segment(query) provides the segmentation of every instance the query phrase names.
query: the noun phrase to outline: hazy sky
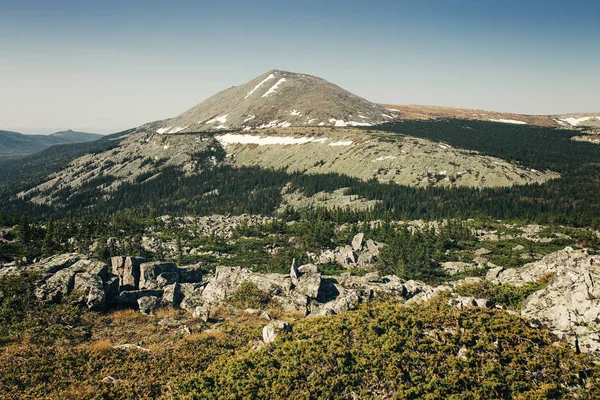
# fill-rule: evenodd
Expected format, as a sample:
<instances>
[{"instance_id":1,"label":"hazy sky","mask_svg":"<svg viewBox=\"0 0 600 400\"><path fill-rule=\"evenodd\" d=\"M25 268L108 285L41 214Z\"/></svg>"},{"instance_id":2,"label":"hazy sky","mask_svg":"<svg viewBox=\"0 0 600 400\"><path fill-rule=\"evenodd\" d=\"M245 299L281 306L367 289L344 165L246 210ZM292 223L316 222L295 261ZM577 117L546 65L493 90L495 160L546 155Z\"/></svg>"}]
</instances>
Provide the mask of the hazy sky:
<instances>
[{"instance_id":1,"label":"hazy sky","mask_svg":"<svg viewBox=\"0 0 600 400\"><path fill-rule=\"evenodd\" d=\"M108 134L154 120L175 116L222 89L245 82L273 68L318 75L369 100L383 103L443 105L525 113L549 113L600 111L600 1L596 0L412 0L228 1L132 1L0 0L0 128L36 134L71 128Z\"/></svg>"}]
</instances>

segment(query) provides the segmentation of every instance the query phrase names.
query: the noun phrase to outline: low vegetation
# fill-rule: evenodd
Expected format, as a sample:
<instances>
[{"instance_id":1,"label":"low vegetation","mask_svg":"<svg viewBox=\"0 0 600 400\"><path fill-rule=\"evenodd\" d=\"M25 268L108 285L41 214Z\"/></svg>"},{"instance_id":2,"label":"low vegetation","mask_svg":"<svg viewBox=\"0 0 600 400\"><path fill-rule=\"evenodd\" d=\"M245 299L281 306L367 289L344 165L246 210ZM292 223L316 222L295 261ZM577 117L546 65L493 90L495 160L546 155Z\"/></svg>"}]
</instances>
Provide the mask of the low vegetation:
<instances>
[{"instance_id":1,"label":"low vegetation","mask_svg":"<svg viewBox=\"0 0 600 400\"><path fill-rule=\"evenodd\" d=\"M258 398L334 398L349 399L359 397L432 398L562 398L577 395L581 398L596 398L600 393L600 371L590 358L576 353L565 344L555 345L548 331L531 328L524 320L500 310L471 308L460 310L447 306L443 300L406 307L394 301L369 303L343 315L298 320L277 310L269 310L272 316L292 321L293 333L280 335L273 344L257 350L253 349L266 322L257 315L224 308L217 311L209 326L181 311L165 310L152 317L126 310L98 314L59 306L41 306L32 295L32 281L19 277L0 278L0 303L2 307L2 341L0 345L0 398L118 399L123 398L181 398L185 399ZM137 345L130 349L117 347L126 343ZM188 326L192 334L181 329ZM243 300L255 298L244 295Z\"/></svg>"}]
</instances>

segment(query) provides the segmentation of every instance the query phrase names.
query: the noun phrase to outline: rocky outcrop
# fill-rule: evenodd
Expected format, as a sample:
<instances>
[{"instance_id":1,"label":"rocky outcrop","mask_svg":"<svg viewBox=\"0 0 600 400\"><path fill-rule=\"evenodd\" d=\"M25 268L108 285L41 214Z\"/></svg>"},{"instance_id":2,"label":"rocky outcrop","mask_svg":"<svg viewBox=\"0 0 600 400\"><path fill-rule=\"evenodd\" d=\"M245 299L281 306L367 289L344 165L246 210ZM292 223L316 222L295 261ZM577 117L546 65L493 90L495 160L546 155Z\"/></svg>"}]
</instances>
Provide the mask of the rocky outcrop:
<instances>
[{"instance_id":1,"label":"rocky outcrop","mask_svg":"<svg viewBox=\"0 0 600 400\"><path fill-rule=\"evenodd\" d=\"M587 252L583 251L574 251L571 247L567 247L563 250L549 254L538 261L526 264L519 268L505 269L501 267L497 267L489 270L485 279L498 283L508 283L517 286L521 286L528 283L536 282L544 277L555 273L568 266L573 265L589 258Z\"/></svg>"},{"instance_id":2,"label":"rocky outcrop","mask_svg":"<svg viewBox=\"0 0 600 400\"><path fill-rule=\"evenodd\" d=\"M345 268L362 268L371 269L375 266L380 250L384 245L368 239L365 244L364 235L362 232L355 235L349 245L340 246L332 250L328 250L322 251L320 255L312 257L317 264L325 264L331 262L335 262Z\"/></svg>"},{"instance_id":3,"label":"rocky outcrop","mask_svg":"<svg viewBox=\"0 0 600 400\"><path fill-rule=\"evenodd\" d=\"M559 255L565 262L561 264L554 264L554 277L546 288L531 295L522 305L521 314L540 326L551 329L559 337L567 340L581 352L594 354L600 357L600 256L589 256L582 251L576 252L568 251L569 258L565 259L564 254ZM529 271L533 274L543 273L548 268L540 268L539 264L533 263L536 271ZM524 275L528 278L532 275Z\"/></svg>"}]
</instances>

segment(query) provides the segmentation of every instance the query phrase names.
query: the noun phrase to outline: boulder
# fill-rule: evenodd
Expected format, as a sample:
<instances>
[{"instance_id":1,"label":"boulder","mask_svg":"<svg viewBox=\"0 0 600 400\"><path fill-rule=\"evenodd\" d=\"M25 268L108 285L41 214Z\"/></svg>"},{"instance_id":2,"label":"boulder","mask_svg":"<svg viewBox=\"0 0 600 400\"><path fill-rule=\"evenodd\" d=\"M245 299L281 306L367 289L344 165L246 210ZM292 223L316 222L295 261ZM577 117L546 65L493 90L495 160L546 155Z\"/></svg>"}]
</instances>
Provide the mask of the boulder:
<instances>
[{"instance_id":1,"label":"boulder","mask_svg":"<svg viewBox=\"0 0 600 400\"><path fill-rule=\"evenodd\" d=\"M283 333L292 333L292 328L290 324L286 322L281 321L277 321L264 326L262 331L263 337L263 341L266 345L274 342L277 336Z\"/></svg>"},{"instance_id":2,"label":"boulder","mask_svg":"<svg viewBox=\"0 0 600 400\"><path fill-rule=\"evenodd\" d=\"M183 309L193 309L198 306L203 304L204 300L202 296L203 291L207 283L181 283L179 286L182 295L182 299L179 306Z\"/></svg>"},{"instance_id":3,"label":"boulder","mask_svg":"<svg viewBox=\"0 0 600 400\"><path fill-rule=\"evenodd\" d=\"M468 307L477 307L488 308L492 306L492 302L488 299L478 298L463 296L458 296L448 300L448 305L455 307L460 309Z\"/></svg>"},{"instance_id":4,"label":"boulder","mask_svg":"<svg viewBox=\"0 0 600 400\"><path fill-rule=\"evenodd\" d=\"M193 315L192 313L193 318L196 318L201 320L206 323L209 321L210 315L210 308L207 306L197 306L194 310Z\"/></svg>"},{"instance_id":5,"label":"boulder","mask_svg":"<svg viewBox=\"0 0 600 400\"><path fill-rule=\"evenodd\" d=\"M96 311L100 311L104 310L106 301L105 292L103 282L99 275L86 272L75 274L73 292L79 295L76 301L83 303L91 310Z\"/></svg>"},{"instance_id":6,"label":"boulder","mask_svg":"<svg viewBox=\"0 0 600 400\"><path fill-rule=\"evenodd\" d=\"M164 273L172 273L175 275L168 275L172 279L179 280L177 268L174 263L156 262L148 262L139 264L139 290L150 289L159 289L161 284L168 284L169 280L164 276L160 283L158 280L159 276Z\"/></svg>"},{"instance_id":7,"label":"boulder","mask_svg":"<svg viewBox=\"0 0 600 400\"><path fill-rule=\"evenodd\" d=\"M586 263L590 256L584 250L575 251L569 246L564 249L544 256L541 260L526 264L520 268L500 269L495 268L487 272L486 279L499 283L508 283L517 286L521 286L532 282L536 282L545 276L555 273L567 267L577 265L582 262Z\"/></svg>"},{"instance_id":8,"label":"boulder","mask_svg":"<svg viewBox=\"0 0 600 400\"><path fill-rule=\"evenodd\" d=\"M202 271L202 266L199 264L193 264L195 265L183 266L178 268L179 275L181 283L197 283L202 281L203 274Z\"/></svg>"},{"instance_id":9,"label":"boulder","mask_svg":"<svg viewBox=\"0 0 600 400\"><path fill-rule=\"evenodd\" d=\"M39 299L46 302L55 303L59 302L62 298L72 291L74 285L74 281L77 271L69 268L66 268L58 271L43 282L35 290L35 296Z\"/></svg>"},{"instance_id":10,"label":"boulder","mask_svg":"<svg viewBox=\"0 0 600 400\"><path fill-rule=\"evenodd\" d=\"M565 262L556 269L554 277L546 288L532 294L522 303L521 315L531 320L535 324L549 329L559 337L567 340L581 352L600 356L600 286L597 285L600 280L600 256L589 256L582 251L574 252L569 250L570 256L567 260L563 258L564 254L556 255L562 258ZM556 260L556 258L548 258L548 260ZM537 273L543 273L544 269Z\"/></svg>"},{"instance_id":11,"label":"boulder","mask_svg":"<svg viewBox=\"0 0 600 400\"><path fill-rule=\"evenodd\" d=\"M104 302L104 294L103 279L108 279L108 272L106 264L99 261L84 259L80 259L71 265L61 269L39 282L37 287L34 293L38 299L48 302L58 302L73 291L75 284L75 279L78 274L83 274L78 280L78 289L84 292L86 296L90 294L90 288L93 288L93 297L98 297L102 292L102 305ZM91 307L95 308L100 307L96 303L97 300L91 300L93 304ZM71 261L76 257L69 257ZM87 279L90 283L84 283Z\"/></svg>"},{"instance_id":12,"label":"boulder","mask_svg":"<svg viewBox=\"0 0 600 400\"><path fill-rule=\"evenodd\" d=\"M163 303L167 304L175 308L178 308L180 304L183 299L183 295L181 291L180 284L178 283L174 283L163 287L163 293L162 297Z\"/></svg>"},{"instance_id":13,"label":"boulder","mask_svg":"<svg viewBox=\"0 0 600 400\"><path fill-rule=\"evenodd\" d=\"M246 268L234 267L217 267L215 274L207 279L207 284L202 293L203 303L214 305L226 303L235 293L244 282L250 282L257 286L258 289L266 293L270 296L275 296L290 293L292 283L289 276L277 274L256 274Z\"/></svg>"},{"instance_id":14,"label":"boulder","mask_svg":"<svg viewBox=\"0 0 600 400\"><path fill-rule=\"evenodd\" d=\"M354 251L359 251L362 249L363 245L364 233L361 232L361 233L356 234L352 240L352 247Z\"/></svg>"},{"instance_id":15,"label":"boulder","mask_svg":"<svg viewBox=\"0 0 600 400\"><path fill-rule=\"evenodd\" d=\"M76 253L69 253L65 254L55 255L40 261L31 267L38 270L46 274L53 274L61 270L69 267L74 264L81 259L86 257Z\"/></svg>"},{"instance_id":16,"label":"boulder","mask_svg":"<svg viewBox=\"0 0 600 400\"><path fill-rule=\"evenodd\" d=\"M299 294L313 298L317 298L318 297L321 280L321 275L318 271L318 267L313 264L306 264L296 268L293 262L291 270L291 278L294 288L293 287L294 292Z\"/></svg>"},{"instance_id":17,"label":"boulder","mask_svg":"<svg viewBox=\"0 0 600 400\"><path fill-rule=\"evenodd\" d=\"M477 268L477 266L473 264L461 262L445 262L441 264L442 268L450 275L454 275L467 271Z\"/></svg>"},{"instance_id":18,"label":"boulder","mask_svg":"<svg viewBox=\"0 0 600 400\"><path fill-rule=\"evenodd\" d=\"M163 307L163 303L161 298L157 296L142 296L137 301L138 307L140 312L148 315L152 315L159 308Z\"/></svg>"},{"instance_id":19,"label":"boulder","mask_svg":"<svg viewBox=\"0 0 600 400\"><path fill-rule=\"evenodd\" d=\"M152 297L162 297L164 291L160 290L135 290L133 291L122 291L119 295L114 298L113 302L118 305L130 307L134 307L138 305L138 299L149 296Z\"/></svg>"},{"instance_id":20,"label":"boulder","mask_svg":"<svg viewBox=\"0 0 600 400\"><path fill-rule=\"evenodd\" d=\"M118 257L111 257L112 274L119 276L119 286L127 290L134 290L139 289L140 271L140 264L144 262L145 260L141 258L116 256Z\"/></svg>"}]
</instances>

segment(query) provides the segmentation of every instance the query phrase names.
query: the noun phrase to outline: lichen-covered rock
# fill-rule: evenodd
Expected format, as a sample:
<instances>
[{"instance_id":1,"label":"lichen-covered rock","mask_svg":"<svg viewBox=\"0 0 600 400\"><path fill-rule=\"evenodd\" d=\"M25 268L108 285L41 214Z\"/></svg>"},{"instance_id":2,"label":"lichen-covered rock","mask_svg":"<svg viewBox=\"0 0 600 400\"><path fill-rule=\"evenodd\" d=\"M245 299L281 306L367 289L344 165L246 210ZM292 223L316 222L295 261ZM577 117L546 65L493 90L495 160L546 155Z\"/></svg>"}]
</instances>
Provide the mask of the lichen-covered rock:
<instances>
[{"instance_id":1,"label":"lichen-covered rock","mask_svg":"<svg viewBox=\"0 0 600 400\"><path fill-rule=\"evenodd\" d=\"M555 257L547 259L559 263L561 259L565 264L558 265L554 264L555 275L547 287L530 295L522 305L521 314L535 323L551 330L559 337L568 340L582 352L600 355L600 256L590 256L581 251L574 252L568 251L570 258L561 253ZM548 269L536 267L537 273L542 273ZM531 275L525 275L528 280Z\"/></svg>"},{"instance_id":2,"label":"lichen-covered rock","mask_svg":"<svg viewBox=\"0 0 600 400\"><path fill-rule=\"evenodd\" d=\"M140 264L144 262L144 259L135 257L129 257L117 256L111 258L112 274L119 276L119 286L127 290L134 290L139 289L140 271Z\"/></svg>"},{"instance_id":3,"label":"lichen-covered rock","mask_svg":"<svg viewBox=\"0 0 600 400\"><path fill-rule=\"evenodd\" d=\"M198 306L203 304L204 300L202 294L206 285L206 281L201 283L180 283L180 291L182 295L182 299L180 303L180 308L185 309L191 310Z\"/></svg>"},{"instance_id":4,"label":"lichen-covered rock","mask_svg":"<svg viewBox=\"0 0 600 400\"><path fill-rule=\"evenodd\" d=\"M359 251L362 249L363 245L364 233L363 234L362 232L355 235L352 240L352 247L354 251Z\"/></svg>"},{"instance_id":5,"label":"lichen-covered rock","mask_svg":"<svg viewBox=\"0 0 600 400\"><path fill-rule=\"evenodd\" d=\"M180 304L183 299L183 295L181 291L180 283L174 283L163 287L164 292L162 298L164 303L170 305L175 308L178 308Z\"/></svg>"},{"instance_id":6,"label":"lichen-covered rock","mask_svg":"<svg viewBox=\"0 0 600 400\"><path fill-rule=\"evenodd\" d=\"M574 265L589 258L588 252L581 250L575 251L569 246L564 249L544 256L541 260L526 264L520 268L502 269L495 268L486 274L486 279L499 283L508 283L517 286L521 286L532 282L536 282L544 277L557 272L565 267Z\"/></svg>"},{"instance_id":7,"label":"lichen-covered rock","mask_svg":"<svg viewBox=\"0 0 600 400\"><path fill-rule=\"evenodd\" d=\"M207 279L207 284L202 293L203 302L209 304L224 304L227 300L231 298L244 282L250 282L257 286L258 289L266 293L270 296L274 296L289 293L292 285L291 280L289 276L277 274L257 274L245 268L233 267L217 267L215 274Z\"/></svg>"},{"instance_id":8,"label":"lichen-covered rock","mask_svg":"<svg viewBox=\"0 0 600 400\"><path fill-rule=\"evenodd\" d=\"M207 306L197 306L194 310L193 315L192 313L193 318L196 318L201 320L206 323L209 321L210 315L210 308Z\"/></svg>"},{"instance_id":9,"label":"lichen-covered rock","mask_svg":"<svg viewBox=\"0 0 600 400\"><path fill-rule=\"evenodd\" d=\"M283 333L292 333L292 327L289 323L281 321L276 321L263 327L263 332L262 330L263 337L263 341L266 345L274 342L277 336Z\"/></svg>"},{"instance_id":10,"label":"lichen-covered rock","mask_svg":"<svg viewBox=\"0 0 600 400\"><path fill-rule=\"evenodd\" d=\"M91 310L96 311L100 311L104 310L106 301L104 287L102 279L98 274L94 274L87 272L75 274L73 292L78 295L78 301L86 305Z\"/></svg>"},{"instance_id":11,"label":"lichen-covered rock","mask_svg":"<svg viewBox=\"0 0 600 400\"><path fill-rule=\"evenodd\" d=\"M177 267L174 263L156 262L148 262L140 264L139 269L140 269L139 288L140 290L149 289L159 289L162 285L170 283L169 279L173 279L175 281L179 281ZM158 277L166 273L173 273L168 278L165 274L159 283Z\"/></svg>"},{"instance_id":12,"label":"lichen-covered rock","mask_svg":"<svg viewBox=\"0 0 600 400\"><path fill-rule=\"evenodd\" d=\"M161 298L157 296L143 296L145 297L140 297L137 301L140 312L148 315L152 315L158 309L164 306Z\"/></svg>"},{"instance_id":13,"label":"lichen-covered rock","mask_svg":"<svg viewBox=\"0 0 600 400\"><path fill-rule=\"evenodd\" d=\"M113 299L113 302L118 305L130 307L134 307L138 305L137 301L139 298L147 296L162 297L164 291L160 290L137 290L133 291L124 291L120 292L118 296Z\"/></svg>"}]
</instances>

